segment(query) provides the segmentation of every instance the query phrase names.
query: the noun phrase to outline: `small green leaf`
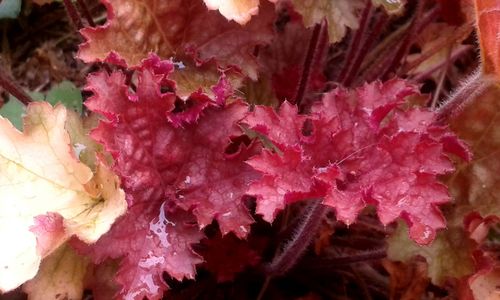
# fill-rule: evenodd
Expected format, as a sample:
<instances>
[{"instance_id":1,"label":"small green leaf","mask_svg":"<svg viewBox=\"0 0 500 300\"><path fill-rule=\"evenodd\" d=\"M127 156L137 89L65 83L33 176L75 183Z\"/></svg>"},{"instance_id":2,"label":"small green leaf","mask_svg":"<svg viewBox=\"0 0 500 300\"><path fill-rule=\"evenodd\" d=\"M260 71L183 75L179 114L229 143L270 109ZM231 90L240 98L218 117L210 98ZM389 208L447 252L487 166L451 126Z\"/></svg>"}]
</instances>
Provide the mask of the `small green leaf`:
<instances>
[{"instance_id":1,"label":"small green leaf","mask_svg":"<svg viewBox=\"0 0 500 300\"><path fill-rule=\"evenodd\" d=\"M23 125L22 120L22 115L24 112L24 105L16 98L12 96L10 96L8 102L4 104L0 110L0 115L8 119L17 129L22 130Z\"/></svg>"},{"instance_id":2,"label":"small green leaf","mask_svg":"<svg viewBox=\"0 0 500 300\"><path fill-rule=\"evenodd\" d=\"M45 100L54 105L58 103L61 103L68 108L76 111L81 114L82 110L82 105L83 99L80 91L72 82L68 81L63 81L57 85L52 88L47 94Z\"/></svg>"},{"instance_id":3,"label":"small green leaf","mask_svg":"<svg viewBox=\"0 0 500 300\"><path fill-rule=\"evenodd\" d=\"M0 0L0 19L15 19L19 15L21 8L21 0Z\"/></svg>"},{"instance_id":4,"label":"small green leaf","mask_svg":"<svg viewBox=\"0 0 500 300\"><path fill-rule=\"evenodd\" d=\"M27 92L34 101L47 101L53 106L59 103L63 104L66 107L74 110L80 114L82 111L82 105L83 99L80 91L72 82L64 81L54 86L50 91L48 91L46 97L43 93L37 92ZM16 98L12 96L9 96L9 101L5 104L4 104L0 110L0 115L8 119L17 129L22 130L23 126L22 120L22 116L24 112L24 105Z\"/></svg>"}]
</instances>

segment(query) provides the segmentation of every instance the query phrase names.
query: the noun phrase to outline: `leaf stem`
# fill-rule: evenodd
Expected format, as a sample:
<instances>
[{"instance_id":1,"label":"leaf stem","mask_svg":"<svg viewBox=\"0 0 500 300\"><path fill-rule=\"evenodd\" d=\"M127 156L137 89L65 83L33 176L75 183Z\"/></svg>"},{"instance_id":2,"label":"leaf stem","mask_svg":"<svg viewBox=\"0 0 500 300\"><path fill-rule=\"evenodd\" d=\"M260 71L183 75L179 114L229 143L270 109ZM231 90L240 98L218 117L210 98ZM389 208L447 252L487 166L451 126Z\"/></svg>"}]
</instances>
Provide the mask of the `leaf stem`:
<instances>
[{"instance_id":1,"label":"leaf stem","mask_svg":"<svg viewBox=\"0 0 500 300\"><path fill-rule=\"evenodd\" d=\"M0 67L0 86L13 96L15 97L25 105L27 105L31 102L33 102L33 99L14 81L7 75L4 69Z\"/></svg>"},{"instance_id":2,"label":"leaf stem","mask_svg":"<svg viewBox=\"0 0 500 300\"><path fill-rule=\"evenodd\" d=\"M306 208L302 222L299 225L289 242L285 244L282 251L274 257L273 261L265 267L266 273L271 277L282 275L284 274L292 268L303 254L313 239L327 211L327 207L320 203L323 201L319 199L314 199Z\"/></svg>"},{"instance_id":3,"label":"leaf stem","mask_svg":"<svg viewBox=\"0 0 500 300\"><path fill-rule=\"evenodd\" d=\"M313 30L309 43L309 47L305 58L301 77L295 94L294 101L302 112L307 109L307 104L303 101L308 88L313 67L317 67L320 63L324 54L324 50L328 44L328 36L326 30L326 21L323 20L320 24L316 24Z\"/></svg>"},{"instance_id":4,"label":"leaf stem","mask_svg":"<svg viewBox=\"0 0 500 300\"><path fill-rule=\"evenodd\" d=\"M439 98L442 90L448 69L450 65L451 57L451 55L453 48L452 44L448 49L446 58L445 63L443 67L439 76L438 84L435 90L430 107L432 108L430 109L434 109L438 103Z\"/></svg>"},{"instance_id":5,"label":"leaf stem","mask_svg":"<svg viewBox=\"0 0 500 300\"><path fill-rule=\"evenodd\" d=\"M83 15L87 21L89 26L94 27L96 26L89 9L84 0L77 0L78 5L83 14Z\"/></svg>"},{"instance_id":6,"label":"leaf stem","mask_svg":"<svg viewBox=\"0 0 500 300\"><path fill-rule=\"evenodd\" d=\"M424 5L424 1L418 1L415 13L407 34L401 43L395 54L390 61L390 63L387 67L381 74L382 74L381 78L384 78L391 74L398 66L409 51L410 47L419 31L420 24L425 24L425 22L420 20L421 16L423 15Z\"/></svg>"},{"instance_id":7,"label":"leaf stem","mask_svg":"<svg viewBox=\"0 0 500 300\"><path fill-rule=\"evenodd\" d=\"M344 86L351 86L352 83L356 76L359 72L361 66L369 50L380 35L383 30L389 22L389 18L384 16L378 19L375 24L373 30L369 34L356 57L350 70L344 82Z\"/></svg>"},{"instance_id":8,"label":"leaf stem","mask_svg":"<svg viewBox=\"0 0 500 300\"><path fill-rule=\"evenodd\" d=\"M372 7L373 7L371 0L368 0L366 4L361 16L360 23L359 27L354 36L351 42L345 59L344 60L344 65L340 73L337 81L343 83L344 83L346 78L353 66L355 60L363 48L359 46L361 45L370 20L373 13Z\"/></svg>"},{"instance_id":9,"label":"leaf stem","mask_svg":"<svg viewBox=\"0 0 500 300\"><path fill-rule=\"evenodd\" d=\"M83 26L82 20L75 6L71 0L63 0L64 5L69 16L73 24L77 30L81 29Z\"/></svg>"}]
</instances>

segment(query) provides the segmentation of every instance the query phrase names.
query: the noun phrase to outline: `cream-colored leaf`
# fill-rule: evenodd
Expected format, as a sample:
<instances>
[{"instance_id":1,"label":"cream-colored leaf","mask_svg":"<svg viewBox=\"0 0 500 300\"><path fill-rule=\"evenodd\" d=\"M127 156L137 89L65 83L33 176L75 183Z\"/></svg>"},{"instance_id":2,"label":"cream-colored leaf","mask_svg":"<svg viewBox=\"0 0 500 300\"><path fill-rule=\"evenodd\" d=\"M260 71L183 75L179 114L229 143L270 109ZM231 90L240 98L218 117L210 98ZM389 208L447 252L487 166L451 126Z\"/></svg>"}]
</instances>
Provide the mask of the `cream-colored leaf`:
<instances>
[{"instance_id":1,"label":"cream-colored leaf","mask_svg":"<svg viewBox=\"0 0 500 300\"><path fill-rule=\"evenodd\" d=\"M233 20L238 23L242 25L246 24L250 20L252 16L257 14L258 10L259 0L204 0L207 7L212 10L218 10L225 18L229 20Z\"/></svg>"},{"instance_id":2,"label":"cream-colored leaf","mask_svg":"<svg viewBox=\"0 0 500 300\"><path fill-rule=\"evenodd\" d=\"M98 114L91 114L86 117L81 117L74 111L68 110L67 120L66 121L65 128L69 135L74 152L78 159L93 170L96 168L96 153L102 153L103 147L88 136L90 131L97 126L99 119Z\"/></svg>"},{"instance_id":3,"label":"cream-colored leaf","mask_svg":"<svg viewBox=\"0 0 500 300\"><path fill-rule=\"evenodd\" d=\"M32 227L37 216L55 213L64 219L64 231L68 238L74 234L86 242L94 242L109 229L114 220L124 212L126 205L123 191L119 190L118 180L105 168L99 167L95 178L90 168L77 160L73 152L69 136L64 128L67 117L67 111L61 104L53 108L47 102L29 104L24 122L24 133L19 132L5 118L0 118L0 194L0 240L9 247L4 247L0 256L0 291L10 291L35 275L43 255L48 255L60 245L61 238L51 247L45 244L43 254L37 247L37 237Z\"/></svg>"},{"instance_id":4,"label":"cream-colored leaf","mask_svg":"<svg viewBox=\"0 0 500 300\"><path fill-rule=\"evenodd\" d=\"M321 22L322 20L326 18L328 25L328 29L329 39L331 43L339 42L345 35L348 29L346 28L357 29L359 25L359 11L364 6L365 0L291 0L292 3L296 11L302 15L305 25L309 27Z\"/></svg>"},{"instance_id":5,"label":"cream-colored leaf","mask_svg":"<svg viewBox=\"0 0 500 300\"><path fill-rule=\"evenodd\" d=\"M86 273L88 262L86 258L77 254L69 245L65 244L43 260L38 273L34 278L26 283L23 287L24 292L28 293L28 300L60 299L75 300L82 299L84 288L84 277Z\"/></svg>"}]
</instances>

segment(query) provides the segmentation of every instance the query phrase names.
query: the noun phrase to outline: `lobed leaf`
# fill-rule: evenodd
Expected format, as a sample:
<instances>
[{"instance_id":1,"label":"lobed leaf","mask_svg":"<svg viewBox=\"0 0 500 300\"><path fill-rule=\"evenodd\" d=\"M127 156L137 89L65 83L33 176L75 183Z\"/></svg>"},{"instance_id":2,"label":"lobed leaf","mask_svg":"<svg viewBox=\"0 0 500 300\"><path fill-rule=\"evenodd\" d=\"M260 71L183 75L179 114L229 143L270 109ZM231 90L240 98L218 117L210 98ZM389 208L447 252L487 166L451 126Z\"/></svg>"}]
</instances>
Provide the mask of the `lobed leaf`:
<instances>
[{"instance_id":1,"label":"lobed leaf","mask_svg":"<svg viewBox=\"0 0 500 300\"><path fill-rule=\"evenodd\" d=\"M67 112L63 106L51 107L47 102L31 103L27 110L27 115L24 120L24 133L18 131L6 120L0 117L0 127L3 133L0 139L0 193L0 236L5 243L9 244L0 258L0 265L3 271L0 276L0 291L8 291L14 289L25 281L32 278L37 272L41 259L52 252L73 234L90 243L94 242L107 231L116 218L125 212L124 196L114 175L101 164L95 176L88 167L76 159L71 148L69 137L64 128Z\"/></svg>"},{"instance_id":2,"label":"lobed leaf","mask_svg":"<svg viewBox=\"0 0 500 300\"><path fill-rule=\"evenodd\" d=\"M270 222L286 203L299 200L322 197L325 203L335 208L338 219L348 224L353 223L361 210L368 204L376 205L379 218L384 225L402 217L410 226L410 237L421 244L428 244L433 240L437 229L445 227L444 219L437 206L450 200L446 187L438 181L437 176L453 171L453 165L444 152L450 151L468 158L465 148L448 129L434 124L434 113L421 109L403 110L404 98L417 93L416 88L402 80L395 79L385 83L375 82L351 92L343 89L337 89L325 95L322 102L313 107L313 113L309 116L296 114L298 110L285 102L277 114L270 108L258 106L252 114L243 121L252 129L266 136L280 151L263 150L263 153L250 159L248 163L262 174L262 178L250 186L249 193L257 197L257 212Z\"/></svg>"},{"instance_id":3,"label":"lobed leaf","mask_svg":"<svg viewBox=\"0 0 500 300\"><path fill-rule=\"evenodd\" d=\"M106 24L97 28L84 28L81 32L87 41L81 45L78 57L86 62L102 61L107 58L123 65L138 66L142 59L146 58L151 51L163 58L190 55L199 63L206 62L214 58L221 67L226 67L232 65L241 69L244 74L255 80L259 69L254 54L255 46L268 43L272 37L272 26L274 19L274 9L272 4L266 2L261 7L260 14L243 27L239 24L227 22L218 12L208 11L201 0L175 1L169 1L149 0L145 1L131 0L122 1L114 0L107 1L103 0L108 9L108 20ZM116 53L121 58L117 60Z\"/></svg>"}]
</instances>

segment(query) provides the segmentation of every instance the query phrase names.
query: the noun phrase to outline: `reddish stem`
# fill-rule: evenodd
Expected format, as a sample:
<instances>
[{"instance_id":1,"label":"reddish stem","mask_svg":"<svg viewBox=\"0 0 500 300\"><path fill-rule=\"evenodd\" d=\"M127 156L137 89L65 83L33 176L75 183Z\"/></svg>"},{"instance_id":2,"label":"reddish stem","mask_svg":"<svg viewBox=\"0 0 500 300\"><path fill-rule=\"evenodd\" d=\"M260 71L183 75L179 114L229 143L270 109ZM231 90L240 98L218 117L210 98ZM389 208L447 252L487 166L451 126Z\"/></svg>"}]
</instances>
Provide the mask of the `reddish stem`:
<instances>
[{"instance_id":1,"label":"reddish stem","mask_svg":"<svg viewBox=\"0 0 500 300\"><path fill-rule=\"evenodd\" d=\"M305 59L301 77L294 98L295 102L299 108L302 112L307 109L307 104L303 101L308 88L313 67L317 67L320 63L324 54L324 50L328 42L328 37L326 29L326 21L322 21L320 24L316 24L313 30L309 44L309 47Z\"/></svg>"},{"instance_id":2,"label":"reddish stem","mask_svg":"<svg viewBox=\"0 0 500 300\"><path fill-rule=\"evenodd\" d=\"M78 5L88 23L89 26L94 27L96 26L89 9L84 0L77 0Z\"/></svg>"},{"instance_id":3,"label":"reddish stem","mask_svg":"<svg viewBox=\"0 0 500 300\"><path fill-rule=\"evenodd\" d=\"M4 88L10 94L15 97L25 105L27 105L31 102L33 102L33 99L16 83L10 78L9 77L4 70L0 68L0 86Z\"/></svg>"},{"instance_id":4,"label":"reddish stem","mask_svg":"<svg viewBox=\"0 0 500 300\"><path fill-rule=\"evenodd\" d=\"M347 55L345 59L343 68L340 73L337 81L343 83L344 83L345 79L349 72L352 68L354 60L356 59L362 49L360 46L365 36L366 31L373 12L372 9L373 6L371 0L369 0L365 6L360 21L360 25L354 36L350 45L348 51Z\"/></svg>"},{"instance_id":5,"label":"reddish stem","mask_svg":"<svg viewBox=\"0 0 500 300\"><path fill-rule=\"evenodd\" d=\"M465 33L468 30L465 26L460 29L458 29L454 35L448 38L444 39L440 42L437 43L427 51L423 53L416 59L406 64L402 70L401 70L400 74L406 74L413 69L417 67L422 63L428 59L433 56L444 48L454 43L461 38L462 38Z\"/></svg>"},{"instance_id":6,"label":"reddish stem","mask_svg":"<svg viewBox=\"0 0 500 300\"><path fill-rule=\"evenodd\" d=\"M408 32L405 38L400 45L397 51L393 57L390 61L390 63L386 69L380 74L382 74L381 78L385 78L395 70L400 64L402 59L405 57L409 50L411 45L415 38L418 32L423 27L419 24L427 24L427 20L420 20L423 13L424 5L424 1L418 1L415 14L412 22L408 30Z\"/></svg>"},{"instance_id":7,"label":"reddish stem","mask_svg":"<svg viewBox=\"0 0 500 300\"><path fill-rule=\"evenodd\" d=\"M437 124L446 124L449 119L454 117L468 105L489 88L495 82L495 78L492 76L485 75L478 69L464 81L458 89L447 99L443 105L438 108L437 113Z\"/></svg>"},{"instance_id":8,"label":"reddish stem","mask_svg":"<svg viewBox=\"0 0 500 300\"><path fill-rule=\"evenodd\" d=\"M73 24L77 30L81 29L83 26L82 20L76 8L71 0L63 0L64 5L69 16Z\"/></svg>"},{"instance_id":9,"label":"reddish stem","mask_svg":"<svg viewBox=\"0 0 500 300\"><path fill-rule=\"evenodd\" d=\"M361 66L368 52L368 49L370 49L390 20L384 16L379 19L375 25L374 29L370 32L368 37L365 41L360 50L354 61L352 66L344 82L344 86L350 86L358 73Z\"/></svg>"},{"instance_id":10,"label":"reddish stem","mask_svg":"<svg viewBox=\"0 0 500 300\"><path fill-rule=\"evenodd\" d=\"M315 199L306 209L302 222L298 227L290 240L279 254L275 256L272 262L266 266L265 271L270 277L282 275L284 274L292 268L303 254L313 239L321 224L323 218L327 211L327 207L322 204L320 199Z\"/></svg>"},{"instance_id":11,"label":"reddish stem","mask_svg":"<svg viewBox=\"0 0 500 300\"><path fill-rule=\"evenodd\" d=\"M436 65L430 69L413 77L412 80L418 82L428 77L434 73L436 71L442 68L445 63L446 65L446 60L444 60L444 61ZM461 48L451 54L450 59L450 63L452 63L462 55L472 49L472 46L468 45L466 46Z\"/></svg>"}]
</instances>

